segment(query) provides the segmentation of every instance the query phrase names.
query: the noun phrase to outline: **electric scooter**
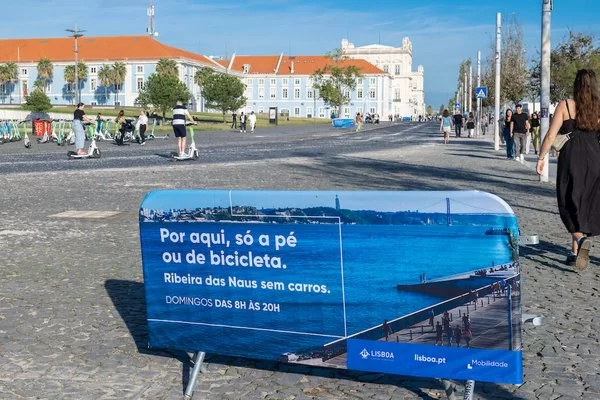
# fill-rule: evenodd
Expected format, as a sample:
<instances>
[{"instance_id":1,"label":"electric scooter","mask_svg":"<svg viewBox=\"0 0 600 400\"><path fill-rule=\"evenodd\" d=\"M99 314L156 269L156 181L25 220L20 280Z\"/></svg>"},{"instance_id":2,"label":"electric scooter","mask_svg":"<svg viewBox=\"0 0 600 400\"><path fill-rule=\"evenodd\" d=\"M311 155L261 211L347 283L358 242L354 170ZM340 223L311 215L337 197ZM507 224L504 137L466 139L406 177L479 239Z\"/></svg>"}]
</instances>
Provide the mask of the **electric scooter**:
<instances>
[{"instance_id":1,"label":"electric scooter","mask_svg":"<svg viewBox=\"0 0 600 400\"><path fill-rule=\"evenodd\" d=\"M197 124L189 122L185 124L188 125L189 133L191 140L189 145L185 152L181 156L176 152L171 152L170 156L172 161L176 161L197 160L199 157L199 150L196 148L195 141L193 125Z\"/></svg>"},{"instance_id":2,"label":"electric scooter","mask_svg":"<svg viewBox=\"0 0 600 400\"><path fill-rule=\"evenodd\" d=\"M67 155L69 159L73 159L96 158L101 158L101 152L96 143L96 137L93 126L90 124L88 124L87 127L89 133L91 133L92 140L91 141L86 154L79 154L75 151L68 151Z\"/></svg>"}]
</instances>

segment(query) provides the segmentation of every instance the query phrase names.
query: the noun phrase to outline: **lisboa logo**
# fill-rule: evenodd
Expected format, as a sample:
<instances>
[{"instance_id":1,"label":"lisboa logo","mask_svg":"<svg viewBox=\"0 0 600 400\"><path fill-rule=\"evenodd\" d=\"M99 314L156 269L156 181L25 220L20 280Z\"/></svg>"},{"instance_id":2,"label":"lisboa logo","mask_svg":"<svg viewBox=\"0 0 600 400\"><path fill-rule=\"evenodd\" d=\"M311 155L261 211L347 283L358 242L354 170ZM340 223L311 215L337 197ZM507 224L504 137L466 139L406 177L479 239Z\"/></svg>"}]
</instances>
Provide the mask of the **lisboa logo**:
<instances>
[{"instance_id":1,"label":"lisboa logo","mask_svg":"<svg viewBox=\"0 0 600 400\"><path fill-rule=\"evenodd\" d=\"M367 359L369 357L369 353L367 349L363 349L360 353L360 354L363 359Z\"/></svg>"}]
</instances>

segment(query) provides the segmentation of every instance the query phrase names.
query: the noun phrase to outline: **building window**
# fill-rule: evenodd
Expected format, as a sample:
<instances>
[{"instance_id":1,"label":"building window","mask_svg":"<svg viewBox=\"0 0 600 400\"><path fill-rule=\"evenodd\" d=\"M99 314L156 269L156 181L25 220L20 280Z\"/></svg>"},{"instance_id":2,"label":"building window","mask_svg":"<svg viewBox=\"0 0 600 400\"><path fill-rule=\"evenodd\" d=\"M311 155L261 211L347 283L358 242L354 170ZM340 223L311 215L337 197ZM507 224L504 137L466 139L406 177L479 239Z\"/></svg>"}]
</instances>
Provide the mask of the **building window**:
<instances>
[{"instance_id":1,"label":"building window","mask_svg":"<svg viewBox=\"0 0 600 400\"><path fill-rule=\"evenodd\" d=\"M369 98L371 99L375 99L376 97L376 90L374 88L370 88L372 89L369 89Z\"/></svg>"},{"instance_id":2,"label":"building window","mask_svg":"<svg viewBox=\"0 0 600 400\"><path fill-rule=\"evenodd\" d=\"M276 79L272 78L270 80L270 84L271 86L275 86L276 84Z\"/></svg>"},{"instance_id":3,"label":"building window","mask_svg":"<svg viewBox=\"0 0 600 400\"><path fill-rule=\"evenodd\" d=\"M307 92L307 99L313 99L314 89L308 89Z\"/></svg>"},{"instance_id":4,"label":"building window","mask_svg":"<svg viewBox=\"0 0 600 400\"><path fill-rule=\"evenodd\" d=\"M26 68L22 68L21 71L21 75L26 76L28 75L28 69Z\"/></svg>"},{"instance_id":5,"label":"building window","mask_svg":"<svg viewBox=\"0 0 600 400\"><path fill-rule=\"evenodd\" d=\"M395 75L399 75L400 73L400 65L395 65Z\"/></svg>"},{"instance_id":6,"label":"building window","mask_svg":"<svg viewBox=\"0 0 600 400\"><path fill-rule=\"evenodd\" d=\"M300 90L299 88L295 88L294 91L294 98L296 99L300 99Z\"/></svg>"},{"instance_id":7,"label":"building window","mask_svg":"<svg viewBox=\"0 0 600 400\"><path fill-rule=\"evenodd\" d=\"M136 83L137 90L140 91L143 89L144 81L145 80L141 77L138 77Z\"/></svg>"},{"instance_id":8,"label":"building window","mask_svg":"<svg viewBox=\"0 0 600 400\"><path fill-rule=\"evenodd\" d=\"M264 87L259 87L258 90L258 98L260 99L264 99L264 93L265 95Z\"/></svg>"},{"instance_id":9,"label":"building window","mask_svg":"<svg viewBox=\"0 0 600 400\"><path fill-rule=\"evenodd\" d=\"M296 117L300 117L300 109L299 107L295 107L294 110L294 116Z\"/></svg>"},{"instance_id":10,"label":"building window","mask_svg":"<svg viewBox=\"0 0 600 400\"><path fill-rule=\"evenodd\" d=\"M357 99L363 99L363 89L361 88L359 89L357 89Z\"/></svg>"},{"instance_id":11,"label":"building window","mask_svg":"<svg viewBox=\"0 0 600 400\"><path fill-rule=\"evenodd\" d=\"M349 100L350 98L350 94L349 90L344 90L344 91L343 95L346 100Z\"/></svg>"},{"instance_id":12,"label":"building window","mask_svg":"<svg viewBox=\"0 0 600 400\"><path fill-rule=\"evenodd\" d=\"M115 85L115 90L120 91L122 91L123 85L124 84L120 83Z\"/></svg>"},{"instance_id":13,"label":"building window","mask_svg":"<svg viewBox=\"0 0 600 400\"><path fill-rule=\"evenodd\" d=\"M89 104L91 104L91 106L97 106L97 102L93 101Z\"/></svg>"},{"instance_id":14,"label":"building window","mask_svg":"<svg viewBox=\"0 0 600 400\"><path fill-rule=\"evenodd\" d=\"M377 113L376 112L376 108L375 107L371 107L370 109L370 113L373 114Z\"/></svg>"},{"instance_id":15,"label":"building window","mask_svg":"<svg viewBox=\"0 0 600 400\"><path fill-rule=\"evenodd\" d=\"M370 86L371 85L375 85L376 83L376 78L372 77L371 77L369 81Z\"/></svg>"},{"instance_id":16,"label":"building window","mask_svg":"<svg viewBox=\"0 0 600 400\"><path fill-rule=\"evenodd\" d=\"M289 79L286 78L282 79L282 85L288 85L289 83L288 84L288 80Z\"/></svg>"},{"instance_id":17,"label":"building window","mask_svg":"<svg viewBox=\"0 0 600 400\"><path fill-rule=\"evenodd\" d=\"M91 78L90 81L90 90L92 93L96 91L97 87L97 82L95 78Z\"/></svg>"},{"instance_id":18,"label":"building window","mask_svg":"<svg viewBox=\"0 0 600 400\"><path fill-rule=\"evenodd\" d=\"M394 94L394 100L396 101L400 101L401 97L401 90L397 88L396 87Z\"/></svg>"},{"instance_id":19,"label":"building window","mask_svg":"<svg viewBox=\"0 0 600 400\"><path fill-rule=\"evenodd\" d=\"M258 85L260 86L264 86L265 80L263 78L259 78L261 79L258 79Z\"/></svg>"},{"instance_id":20,"label":"building window","mask_svg":"<svg viewBox=\"0 0 600 400\"><path fill-rule=\"evenodd\" d=\"M301 82L300 78L295 78L294 81L294 85L300 85L301 83Z\"/></svg>"},{"instance_id":21,"label":"building window","mask_svg":"<svg viewBox=\"0 0 600 400\"><path fill-rule=\"evenodd\" d=\"M325 109L324 107L320 107L319 110L319 116L320 118L324 118L325 116Z\"/></svg>"},{"instance_id":22,"label":"building window","mask_svg":"<svg viewBox=\"0 0 600 400\"><path fill-rule=\"evenodd\" d=\"M389 64L388 66L387 64L383 66L383 70L385 73L389 73Z\"/></svg>"},{"instance_id":23,"label":"building window","mask_svg":"<svg viewBox=\"0 0 600 400\"><path fill-rule=\"evenodd\" d=\"M22 91L23 92L22 94L23 96L27 96L28 94L28 82L27 80L23 80L21 83Z\"/></svg>"},{"instance_id":24,"label":"building window","mask_svg":"<svg viewBox=\"0 0 600 400\"><path fill-rule=\"evenodd\" d=\"M363 78L358 78L357 81L357 85L362 85L363 83Z\"/></svg>"},{"instance_id":25,"label":"building window","mask_svg":"<svg viewBox=\"0 0 600 400\"><path fill-rule=\"evenodd\" d=\"M270 87L270 99L276 99L276 88L274 87Z\"/></svg>"},{"instance_id":26,"label":"building window","mask_svg":"<svg viewBox=\"0 0 600 400\"><path fill-rule=\"evenodd\" d=\"M363 110L362 107L357 107L356 110L356 112L362 115L363 114Z\"/></svg>"},{"instance_id":27,"label":"building window","mask_svg":"<svg viewBox=\"0 0 600 400\"><path fill-rule=\"evenodd\" d=\"M282 98L284 99L288 99L288 89L286 88L282 88Z\"/></svg>"},{"instance_id":28,"label":"building window","mask_svg":"<svg viewBox=\"0 0 600 400\"><path fill-rule=\"evenodd\" d=\"M142 65L137 65L136 68L136 73L144 73L144 66Z\"/></svg>"},{"instance_id":29,"label":"building window","mask_svg":"<svg viewBox=\"0 0 600 400\"><path fill-rule=\"evenodd\" d=\"M263 114L264 112L264 108L262 105L260 108L259 106L258 112L259 114Z\"/></svg>"},{"instance_id":30,"label":"building window","mask_svg":"<svg viewBox=\"0 0 600 400\"><path fill-rule=\"evenodd\" d=\"M97 72L97 67L93 66L91 67L90 68L90 74L96 74Z\"/></svg>"},{"instance_id":31,"label":"building window","mask_svg":"<svg viewBox=\"0 0 600 400\"><path fill-rule=\"evenodd\" d=\"M349 107L344 107L344 115L347 119L350 115L350 111Z\"/></svg>"}]
</instances>

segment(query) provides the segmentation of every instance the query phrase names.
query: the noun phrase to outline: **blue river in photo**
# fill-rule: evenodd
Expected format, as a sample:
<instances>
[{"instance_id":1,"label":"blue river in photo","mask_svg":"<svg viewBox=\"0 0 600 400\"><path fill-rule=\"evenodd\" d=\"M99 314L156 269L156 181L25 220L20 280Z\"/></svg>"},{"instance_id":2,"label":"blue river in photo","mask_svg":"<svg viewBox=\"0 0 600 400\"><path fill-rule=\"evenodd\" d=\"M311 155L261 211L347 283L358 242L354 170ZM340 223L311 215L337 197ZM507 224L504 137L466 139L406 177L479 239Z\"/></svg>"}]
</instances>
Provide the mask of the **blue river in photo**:
<instances>
[{"instance_id":1,"label":"blue river in photo","mask_svg":"<svg viewBox=\"0 0 600 400\"><path fill-rule=\"evenodd\" d=\"M489 228L518 230L515 216L490 214L472 221L475 225L463 222L459 225L361 225L224 222L198 223L140 222L150 345L154 347L204 351L235 356L276 360L283 354L320 346L340 338L416 311L441 301L440 297L426 294L401 292L396 289L397 284L419 283L422 273L430 280L511 262L511 255L507 235L484 234ZM190 233L214 233L216 237L226 237L230 244L214 244L209 248L203 243L173 243L167 238L161 242L160 233L161 228L190 237ZM243 255L280 260L280 268L231 266L222 265L217 261L221 251L226 255ZM200 284L165 283L166 274L195 277ZM164 252L182 254L182 263L163 262ZM296 242L275 250L274 239L277 235L280 240L293 236ZM186 262L186 255L192 251L205 257L204 264ZM235 236L248 234L254 239L251 245L235 245ZM260 235L270 238L268 245L257 243Z\"/></svg>"}]
</instances>

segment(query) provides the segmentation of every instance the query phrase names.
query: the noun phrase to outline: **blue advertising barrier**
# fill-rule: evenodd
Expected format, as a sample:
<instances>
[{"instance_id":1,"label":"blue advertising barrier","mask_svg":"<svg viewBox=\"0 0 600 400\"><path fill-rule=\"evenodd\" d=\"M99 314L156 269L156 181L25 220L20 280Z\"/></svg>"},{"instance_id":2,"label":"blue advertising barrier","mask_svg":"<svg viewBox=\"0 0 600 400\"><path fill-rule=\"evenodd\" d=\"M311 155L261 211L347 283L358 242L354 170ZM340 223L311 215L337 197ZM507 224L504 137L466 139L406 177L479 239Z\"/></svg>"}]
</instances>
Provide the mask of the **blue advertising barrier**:
<instances>
[{"instance_id":1,"label":"blue advertising barrier","mask_svg":"<svg viewBox=\"0 0 600 400\"><path fill-rule=\"evenodd\" d=\"M355 123L353 119L349 118L334 118L332 121L333 127L347 128L351 128L355 126Z\"/></svg>"},{"instance_id":2,"label":"blue advertising barrier","mask_svg":"<svg viewBox=\"0 0 600 400\"><path fill-rule=\"evenodd\" d=\"M140 207L140 233L150 346L311 365L428 377L464 379L517 384L522 382L521 344L520 271L518 260L518 223L512 210L502 199L488 193L473 191L415 192L373 191L232 191L169 190L149 192Z\"/></svg>"}]
</instances>

